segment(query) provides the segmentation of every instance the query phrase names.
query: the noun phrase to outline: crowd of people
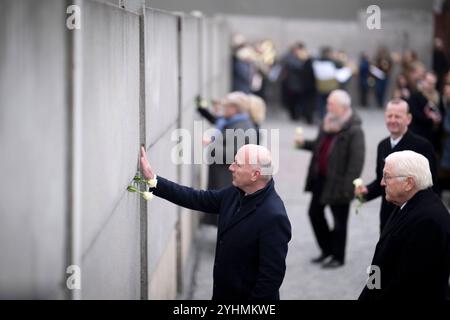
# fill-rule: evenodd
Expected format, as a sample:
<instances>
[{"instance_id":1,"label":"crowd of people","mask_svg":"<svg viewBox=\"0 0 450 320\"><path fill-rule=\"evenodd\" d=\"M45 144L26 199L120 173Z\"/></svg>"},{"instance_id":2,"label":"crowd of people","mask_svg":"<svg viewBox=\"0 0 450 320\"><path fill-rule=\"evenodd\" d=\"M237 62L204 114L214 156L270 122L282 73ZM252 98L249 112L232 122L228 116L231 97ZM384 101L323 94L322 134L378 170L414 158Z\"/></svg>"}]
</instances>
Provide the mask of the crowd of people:
<instances>
[{"instance_id":1,"label":"crowd of people","mask_svg":"<svg viewBox=\"0 0 450 320\"><path fill-rule=\"evenodd\" d=\"M360 177L368 150L361 119L345 86L356 70L342 52L338 55L328 47L322 49L320 58L312 59L303 43L297 43L278 63L283 96L293 120L303 116L312 124L316 105L320 121L318 135L314 140L305 139L301 133L295 139L296 148L312 153L304 190L312 194L308 211L311 226L321 253L310 261L327 270L345 265L347 229L350 205L355 197L365 202L382 196L379 229L380 235L371 264L381 269L381 287L365 286L359 298L363 300L396 299L445 299L449 297L450 253L450 214L440 198L450 183L450 72L444 58L439 55L439 67L447 70L428 70L413 51L409 50L400 58L393 58L388 49L383 47L378 51L372 65L366 54L362 54L359 71L361 95L360 104L364 106L369 83L373 78L377 104L383 107L387 137L378 143L376 168L373 181L367 184L354 182ZM211 148L216 161L209 166L208 191L202 191L182 186L156 175L147 160L145 148L141 150L141 171L146 179L158 180L151 189L154 194L178 205L210 214L204 221L218 226L215 256L213 299L279 299L279 290L285 274L291 226L285 207L274 186L271 152L262 145L259 129L265 119L264 78L272 73L276 64L274 47L262 41L258 51L242 43L235 48L233 64L233 91L219 100L209 102L198 96L197 111L215 127L215 134L204 140L205 147ZM396 80L392 96L384 102L393 63L401 63L402 69ZM333 222L330 226L325 216L325 207L330 207ZM255 66L263 76L257 81L254 76Z\"/></svg>"}]
</instances>

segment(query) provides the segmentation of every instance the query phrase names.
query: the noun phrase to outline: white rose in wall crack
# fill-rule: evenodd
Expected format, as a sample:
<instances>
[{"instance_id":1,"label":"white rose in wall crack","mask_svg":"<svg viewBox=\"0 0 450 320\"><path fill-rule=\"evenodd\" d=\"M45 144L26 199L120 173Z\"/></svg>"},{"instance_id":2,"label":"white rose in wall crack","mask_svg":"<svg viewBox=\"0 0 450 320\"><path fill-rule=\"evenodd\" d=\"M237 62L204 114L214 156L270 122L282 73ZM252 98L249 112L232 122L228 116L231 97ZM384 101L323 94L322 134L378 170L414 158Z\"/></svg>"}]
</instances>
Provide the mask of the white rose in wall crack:
<instances>
[{"instance_id":1,"label":"white rose in wall crack","mask_svg":"<svg viewBox=\"0 0 450 320\"><path fill-rule=\"evenodd\" d=\"M142 179L137 173L133 179L133 184L135 185L130 185L127 187L127 191L140 194L144 200L145 199L146 201L150 201L154 198L153 192L143 191L138 190L139 184L144 184L149 187L152 188L156 188L157 184L157 179L156 177L152 179Z\"/></svg>"},{"instance_id":2,"label":"white rose in wall crack","mask_svg":"<svg viewBox=\"0 0 450 320\"><path fill-rule=\"evenodd\" d=\"M127 191L134 193L139 193L142 197L144 199L147 201L151 201L153 198L154 197L152 192L144 192L139 190L135 187L130 185L130 186L127 187Z\"/></svg>"}]
</instances>

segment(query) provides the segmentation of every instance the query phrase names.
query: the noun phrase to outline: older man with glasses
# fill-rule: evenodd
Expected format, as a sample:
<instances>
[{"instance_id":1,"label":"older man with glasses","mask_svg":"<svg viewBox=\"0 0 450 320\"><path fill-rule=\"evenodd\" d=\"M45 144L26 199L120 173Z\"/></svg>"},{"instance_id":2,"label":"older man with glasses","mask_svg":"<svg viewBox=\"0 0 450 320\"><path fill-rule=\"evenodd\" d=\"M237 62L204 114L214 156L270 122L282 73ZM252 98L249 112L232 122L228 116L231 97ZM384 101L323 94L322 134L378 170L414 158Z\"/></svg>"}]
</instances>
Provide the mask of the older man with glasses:
<instances>
[{"instance_id":1,"label":"older man with glasses","mask_svg":"<svg viewBox=\"0 0 450 320\"><path fill-rule=\"evenodd\" d=\"M436 186L436 159L434 149L430 142L408 130L408 127L412 120L412 117L409 111L409 107L406 101L399 99L395 99L388 102L385 112L385 122L390 135L384 139L378 144L377 151L376 177L371 183L366 186L359 186L355 188L354 192L356 196L362 196L366 202L377 198L381 195L382 201L380 211L380 232L382 231L391 213L395 209L395 205L386 201L384 190L380 184L382 179L384 163L385 158L390 154L397 151L408 150L412 150L425 156L429 160L434 185ZM437 187L432 188L437 192Z\"/></svg>"},{"instance_id":2,"label":"older man with glasses","mask_svg":"<svg viewBox=\"0 0 450 320\"><path fill-rule=\"evenodd\" d=\"M448 282L450 271L450 214L439 198L430 188L433 184L428 160L422 155L409 150L391 153L386 159L381 184L385 188L386 200L396 205L396 209L389 218L377 244L371 266L375 270L380 270L370 277L359 298L361 300L396 300L400 299L415 300L445 300L448 296ZM377 281L378 276L379 285L374 285Z\"/></svg>"}]
</instances>

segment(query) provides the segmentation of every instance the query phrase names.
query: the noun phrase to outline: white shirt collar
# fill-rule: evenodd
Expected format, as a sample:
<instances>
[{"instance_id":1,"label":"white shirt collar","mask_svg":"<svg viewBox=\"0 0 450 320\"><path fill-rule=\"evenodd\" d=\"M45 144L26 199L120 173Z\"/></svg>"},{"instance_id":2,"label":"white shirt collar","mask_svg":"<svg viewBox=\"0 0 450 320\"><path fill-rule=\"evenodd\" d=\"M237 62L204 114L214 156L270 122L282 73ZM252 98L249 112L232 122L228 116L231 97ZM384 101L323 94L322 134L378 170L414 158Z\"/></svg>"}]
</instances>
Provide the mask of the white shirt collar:
<instances>
[{"instance_id":1,"label":"white shirt collar","mask_svg":"<svg viewBox=\"0 0 450 320\"><path fill-rule=\"evenodd\" d=\"M401 211L407 203L406 201L400 208Z\"/></svg>"},{"instance_id":2,"label":"white shirt collar","mask_svg":"<svg viewBox=\"0 0 450 320\"><path fill-rule=\"evenodd\" d=\"M394 148L400 141L403 137L405 135L403 135L401 136L396 139L393 139L391 136L390 139L391 147Z\"/></svg>"}]
</instances>

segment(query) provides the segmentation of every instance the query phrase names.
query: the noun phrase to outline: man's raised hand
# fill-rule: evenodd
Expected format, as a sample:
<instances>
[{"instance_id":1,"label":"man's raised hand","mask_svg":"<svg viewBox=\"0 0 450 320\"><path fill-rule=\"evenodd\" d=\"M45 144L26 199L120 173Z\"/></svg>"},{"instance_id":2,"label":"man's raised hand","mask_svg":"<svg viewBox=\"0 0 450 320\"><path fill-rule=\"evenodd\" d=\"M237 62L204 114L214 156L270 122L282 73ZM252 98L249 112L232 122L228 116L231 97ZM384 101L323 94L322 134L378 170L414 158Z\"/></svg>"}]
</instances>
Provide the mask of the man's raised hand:
<instances>
[{"instance_id":1,"label":"man's raised hand","mask_svg":"<svg viewBox=\"0 0 450 320\"><path fill-rule=\"evenodd\" d=\"M141 145L141 149L140 162L141 172L145 179L149 180L154 178L154 174L149 163L147 159L145 148L142 146Z\"/></svg>"}]
</instances>

